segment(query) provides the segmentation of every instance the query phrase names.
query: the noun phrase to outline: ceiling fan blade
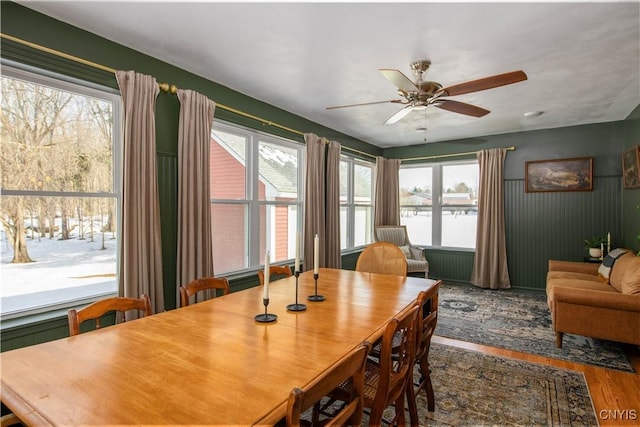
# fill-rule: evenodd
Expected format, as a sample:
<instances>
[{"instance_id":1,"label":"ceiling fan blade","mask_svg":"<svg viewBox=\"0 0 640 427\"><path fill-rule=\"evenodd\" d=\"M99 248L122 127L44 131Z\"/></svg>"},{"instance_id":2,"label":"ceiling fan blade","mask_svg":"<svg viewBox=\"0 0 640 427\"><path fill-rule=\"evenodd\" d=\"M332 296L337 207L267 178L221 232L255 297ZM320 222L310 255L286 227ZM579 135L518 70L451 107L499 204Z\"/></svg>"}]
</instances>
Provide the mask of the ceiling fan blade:
<instances>
[{"instance_id":1,"label":"ceiling fan blade","mask_svg":"<svg viewBox=\"0 0 640 427\"><path fill-rule=\"evenodd\" d=\"M496 75L459 84L450 86L442 89L438 91L437 96L453 96L470 93L507 85L527 80L527 76L522 70Z\"/></svg>"},{"instance_id":2,"label":"ceiling fan blade","mask_svg":"<svg viewBox=\"0 0 640 427\"><path fill-rule=\"evenodd\" d=\"M402 109L397 112L392 116L388 119L386 120L384 124L387 125L393 124L397 122L403 118L412 111L413 111L414 107L413 105L407 105Z\"/></svg>"},{"instance_id":3,"label":"ceiling fan blade","mask_svg":"<svg viewBox=\"0 0 640 427\"><path fill-rule=\"evenodd\" d=\"M359 106L373 105L377 104L390 103L402 103L405 101L399 100L388 100L384 101L379 101L363 103L346 105L336 106L326 107L327 110L335 109L352 107Z\"/></svg>"},{"instance_id":4,"label":"ceiling fan blade","mask_svg":"<svg viewBox=\"0 0 640 427\"><path fill-rule=\"evenodd\" d=\"M433 103L433 105L439 108L449 111L475 117L481 117L489 113L491 111L473 105L453 100L444 99L440 99Z\"/></svg>"},{"instance_id":5,"label":"ceiling fan blade","mask_svg":"<svg viewBox=\"0 0 640 427\"><path fill-rule=\"evenodd\" d=\"M396 69L382 69L378 70L383 74L383 76L393 83L398 88L405 92L415 92L419 90L415 84L407 77L403 73Z\"/></svg>"}]
</instances>

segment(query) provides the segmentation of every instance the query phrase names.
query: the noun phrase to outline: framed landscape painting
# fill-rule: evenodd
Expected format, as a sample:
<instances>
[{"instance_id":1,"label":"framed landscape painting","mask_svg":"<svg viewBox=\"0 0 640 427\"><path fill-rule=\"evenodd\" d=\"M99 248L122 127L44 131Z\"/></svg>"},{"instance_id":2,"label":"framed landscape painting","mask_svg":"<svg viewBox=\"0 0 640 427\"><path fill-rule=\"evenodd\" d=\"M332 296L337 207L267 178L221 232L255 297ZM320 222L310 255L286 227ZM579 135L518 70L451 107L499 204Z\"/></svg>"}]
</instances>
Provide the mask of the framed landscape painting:
<instances>
[{"instance_id":1,"label":"framed landscape painting","mask_svg":"<svg viewBox=\"0 0 640 427\"><path fill-rule=\"evenodd\" d=\"M589 191L593 190L593 157L585 157L583 158L559 159L535 161L527 161L525 164L525 192L548 192L571 191Z\"/></svg>"},{"instance_id":2,"label":"framed landscape painting","mask_svg":"<svg viewBox=\"0 0 640 427\"><path fill-rule=\"evenodd\" d=\"M640 145L637 145L622 154L622 159L623 181L625 189L632 188L640 188Z\"/></svg>"}]
</instances>

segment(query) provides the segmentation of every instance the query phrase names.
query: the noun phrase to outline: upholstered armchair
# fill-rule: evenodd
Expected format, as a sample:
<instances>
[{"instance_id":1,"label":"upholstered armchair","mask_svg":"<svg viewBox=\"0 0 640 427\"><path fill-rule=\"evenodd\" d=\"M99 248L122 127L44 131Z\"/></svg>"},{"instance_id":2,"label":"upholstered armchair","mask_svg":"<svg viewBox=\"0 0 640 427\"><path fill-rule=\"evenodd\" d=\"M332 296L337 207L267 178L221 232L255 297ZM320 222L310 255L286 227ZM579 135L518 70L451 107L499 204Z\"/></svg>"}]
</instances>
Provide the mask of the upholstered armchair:
<instances>
[{"instance_id":1,"label":"upholstered armchair","mask_svg":"<svg viewBox=\"0 0 640 427\"><path fill-rule=\"evenodd\" d=\"M402 225L383 225L374 227L374 237L375 241L382 241L392 243L400 247L407 259L408 269L408 273L416 273L414 272L424 273L426 279L428 276L429 265L422 248L411 244L407 233L406 226Z\"/></svg>"}]
</instances>

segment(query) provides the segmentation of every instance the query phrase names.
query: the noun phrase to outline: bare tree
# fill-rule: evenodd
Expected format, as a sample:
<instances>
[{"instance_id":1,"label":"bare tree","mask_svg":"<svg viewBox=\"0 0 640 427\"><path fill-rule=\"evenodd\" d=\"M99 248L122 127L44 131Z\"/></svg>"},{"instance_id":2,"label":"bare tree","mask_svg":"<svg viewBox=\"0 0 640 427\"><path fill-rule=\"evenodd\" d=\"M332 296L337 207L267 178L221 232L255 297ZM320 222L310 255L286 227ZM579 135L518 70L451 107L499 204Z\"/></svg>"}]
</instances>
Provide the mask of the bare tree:
<instances>
[{"instance_id":1,"label":"bare tree","mask_svg":"<svg viewBox=\"0 0 640 427\"><path fill-rule=\"evenodd\" d=\"M71 99L70 94L17 80L3 77L0 122L3 147L0 161L2 168L2 189L26 189L37 190L43 176L34 176L32 167L28 168L24 165L42 164L43 156L52 143L51 137L63 119L61 112ZM11 237L14 252L13 263L32 262L28 254L25 237L24 214L25 201L23 197L3 197L0 215L5 230Z\"/></svg>"}]
</instances>

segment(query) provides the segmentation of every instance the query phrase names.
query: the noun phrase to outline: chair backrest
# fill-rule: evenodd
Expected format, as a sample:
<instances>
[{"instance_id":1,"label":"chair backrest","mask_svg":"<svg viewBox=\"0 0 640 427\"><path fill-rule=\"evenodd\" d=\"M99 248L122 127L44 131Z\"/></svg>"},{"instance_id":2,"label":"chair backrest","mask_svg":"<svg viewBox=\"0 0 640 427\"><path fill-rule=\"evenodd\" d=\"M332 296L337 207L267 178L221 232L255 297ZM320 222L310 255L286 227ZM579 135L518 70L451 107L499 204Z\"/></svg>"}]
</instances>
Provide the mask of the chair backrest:
<instances>
[{"instance_id":1,"label":"chair backrest","mask_svg":"<svg viewBox=\"0 0 640 427\"><path fill-rule=\"evenodd\" d=\"M408 267L407 261L405 256L401 249L396 245L388 242L377 242L369 245L362 251L356 263L356 271L375 273L391 274L401 276L406 276Z\"/></svg>"},{"instance_id":2,"label":"chair backrest","mask_svg":"<svg viewBox=\"0 0 640 427\"><path fill-rule=\"evenodd\" d=\"M270 266L270 281L280 279L280 278L291 277L293 274L291 268L287 265L282 266ZM259 282L260 286L264 286L264 271L259 269L258 273Z\"/></svg>"},{"instance_id":3,"label":"chair backrest","mask_svg":"<svg viewBox=\"0 0 640 427\"><path fill-rule=\"evenodd\" d=\"M79 310L73 309L69 310L68 315L68 320L70 336L74 336L80 334L80 325L87 320L95 320L95 329L101 329L100 318L106 314L111 312L115 312L117 317L116 321L123 322L126 320L125 315L127 311L137 310L141 317L150 316L152 312L151 306L149 298L146 294L142 294L140 298L112 297L103 299L95 302Z\"/></svg>"},{"instance_id":4,"label":"chair backrest","mask_svg":"<svg viewBox=\"0 0 640 427\"><path fill-rule=\"evenodd\" d=\"M402 225L380 225L374 227L374 240L378 242L387 242L395 244L397 246L405 246L410 244L407 231L406 226Z\"/></svg>"},{"instance_id":5,"label":"chair backrest","mask_svg":"<svg viewBox=\"0 0 640 427\"><path fill-rule=\"evenodd\" d=\"M287 426L300 426L300 415L319 401L331 391L344 382L350 379L353 385L350 400L343 406L341 410L333 415L330 420L323 420L323 426L354 425L361 425L364 406L364 372L367 356L371 347L369 342L365 342L339 361L312 382L303 388L294 388L291 392L288 400L286 422Z\"/></svg>"},{"instance_id":6,"label":"chair backrest","mask_svg":"<svg viewBox=\"0 0 640 427\"><path fill-rule=\"evenodd\" d=\"M179 287L180 297L180 307L187 307L190 303L190 298L195 295L194 302L197 302L198 293L206 290L213 289L217 290L218 289L222 290L222 294L225 295L229 294L230 288L227 278L223 277L218 278L212 277L205 277L193 280L186 285Z\"/></svg>"},{"instance_id":7,"label":"chair backrest","mask_svg":"<svg viewBox=\"0 0 640 427\"><path fill-rule=\"evenodd\" d=\"M437 326L438 302L438 295L440 282L438 282L427 291L420 292L417 299L417 304L419 307L419 313L417 321L416 344L416 352L415 361L419 360L428 355L429 352L431 339Z\"/></svg>"},{"instance_id":8,"label":"chair backrest","mask_svg":"<svg viewBox=\"0 0 640 427\"><path fill-rule=\"evenodd\" d=\"M416 334L419 306L416 304L393 318L387 325L382 339L379 362L379 368L380 376L376 393L371 409L373 419L378 419L384 409L399 398L404 392L410 377L412 381L416 344Z\"/></svg>"}]
</instances>

